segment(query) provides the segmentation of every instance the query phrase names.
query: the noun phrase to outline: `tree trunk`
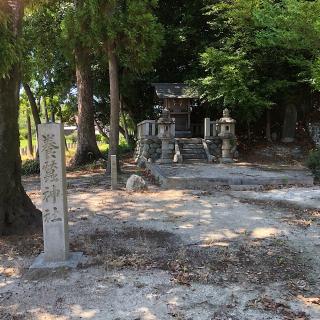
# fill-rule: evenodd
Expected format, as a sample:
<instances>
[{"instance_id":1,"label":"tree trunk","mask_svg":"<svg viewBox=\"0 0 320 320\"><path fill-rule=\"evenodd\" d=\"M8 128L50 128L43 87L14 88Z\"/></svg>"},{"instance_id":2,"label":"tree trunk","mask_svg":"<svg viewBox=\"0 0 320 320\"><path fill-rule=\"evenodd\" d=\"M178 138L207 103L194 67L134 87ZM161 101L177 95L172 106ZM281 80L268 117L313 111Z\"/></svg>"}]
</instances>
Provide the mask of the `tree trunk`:
<instances>
[{"instance_id":1,"label":"tree trunk","mask_svg":"<svg viewBox=\"0 0 320 320\"><path fill-rule=\"evenodd\" d=\"M51 104L51 123L55 123L55 113L54 108Z\"/></svg>"},{"instance_id":2,"label":"tree trunk","mask_svg":"<svg viewBox=\"0 0 320 320\"><path fill-rule=\"evenodd\" d=\"M124 103L122 97L120 99L120 111L123 123L124 131L125 134L124 135L127 143L129 146L130 142L128 130L126 118L124 113L123 106Z\"/></svg>"},{"instance_id":3,"label":"tree trunk","mask_svg":"<svg viewBox=\"0 0 320 320\"><path fill-rule=\"evenodd\" d=\"M98 122L99 121L95 121L95 124L100 134L105 138L107 143L109 144L110 143L109 139L109 135L108 137L107 133L104 132L103 129Z\"/></svg>"},{"instance_id":4,"label":"tree trunk","mask_svg":"<svg viewBox=\"0 0 320 320\"><path fill-rule=\"evenodd\" d=\"M41 222L41 216L25 192L21 182L21 160L19 150L19 138L18 115L19 98L20 76L20 69L18 65L14 65L10 71L7 77L0 77L0 153L1 157L0 176L0 234L16 233L29 229L32 224ZM5 4L8 6L8 11L12 18L12 30L16 36L20 35L23 12L22 1L7 0Z\"/></svg>"},{"instance_id":5,"label":"tree trunk","mask_svg":"<svg viewBox=\"0 0 320 320\"><path fill-rule=\"evenodd\" d=\"M269 108L266 112L267 119L266 124L266 137L269 142L272 142L271 133L271 116Z\"/></svg>"},{"instance_id":6,"label":"tree trunk","mask_svg":"<svg viewBox=\"0 0 320 320\"><path fill-rule=\"evenodd\" d=\"M28 138L28 156L33 157L33 147L32 138L32 134L31 119L29 113L27 113L27 122Z\"/></svg>"},{"instance_id":7,"label":"tree trunk","mask_svg":"<svg viewBox=\"0 0 320 320\"><path fill-rule=\"evenodd\" d=\"M36 100L32 91L28 83L23 83L23 86L28 98L32 113L35 126L36 130L36 139L37 143L36 148L36 159L39 160L39 152L38 143L39 139L38 134L38 125L41 124L41 121L39 113L39 108L36 102Z\"/></svg>"},{"instance_id":8,"label":"tree trunk","mask_svg":"<svg viewBox=\"0 0 320 320\"><path fill-rule=\"evenodd\" d=\"M116 53L116 46L114 41L109 41L107 44L107 49L109 64L109 71L110 93L110 140L108 158L108 163L107 172L109 173L111 170L111 155L118 155L119 135L120 106L119 86L118 63Z\"/></svg>"},{"instance_id":9,"label":"tree trunk","mask_svg":"<svg viewBox=\"0 0 320 320\"><path fill-rule=\"evenodd\" d=\"M73 166L77 166L89 163L101 157L101 154L96 141L94 122L94 116L93 93L91 72L90 53L88 49L79 44L75 49L76 72L78 95L78 114L77 149L74 157L71 162Z\"/></svg>"},{"instance_id":10,"label":"tree trunk","mask_svg":"<svg viewBox=\"0 0 320 320\"><path fill-rule=\"evenodd\" d=\"M282 142L286 143L290 143L294 142L295 138L296 127L297 119L297 110L294 104L290 103L288 103L286 107L282 131Z\"/></svg>"},{"instance_id":11,"label":"tree trunk","mask_svg":"<svg viewBox=\"0 0 320 320\"><path fill-rule=\"evenodd\" d=\"M45 113L46 123L49 123L49 119L48 110L47 104L46 97L43 97L44 113Z\"/></svg>"},{"instance_id":12,"label":"tree trunk","mask_svg":"<svg viewBox=\"0 0 320 320\"><path fill-rule=\"evenodd\" d=\"M28 98L30 104L33 117L36 128L36 132L38 133L38 125L41 124L41 121L36 100L28 83L23 83L23 86Z\"/></svg>"}]
</instances>

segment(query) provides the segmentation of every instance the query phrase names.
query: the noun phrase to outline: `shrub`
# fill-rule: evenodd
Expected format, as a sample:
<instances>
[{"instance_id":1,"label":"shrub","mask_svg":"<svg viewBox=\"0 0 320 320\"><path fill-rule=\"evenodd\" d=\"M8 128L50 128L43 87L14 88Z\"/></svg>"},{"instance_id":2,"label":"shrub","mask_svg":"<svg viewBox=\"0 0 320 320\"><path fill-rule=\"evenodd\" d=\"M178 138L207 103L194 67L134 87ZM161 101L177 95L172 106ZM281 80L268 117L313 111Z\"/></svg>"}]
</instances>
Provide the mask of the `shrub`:
<instances>
[{"instance_id":1,"label":"shrub","mask_svg":"<svg viewBox=\"0 0 320 320\"><path fill-rule=\"evenodd\" d=\"M71 142L72 143L77 143L77 133L76 131L71 134L67 136L66 135L66 140Z\"/></svg>"},{"instance_id":2,"label":"shrub","mask_svg":"<svg viewBox=\"0 0 320 320\"><path fill-rule=\"evenodd\" d=\"M311 171L312 171L316 178L316 179L320 179L320 149L316 149L316 150L310 152L309 156L307 160L307 165Z\"/></svg>"},{"instance_id":3,"label":"shrub","mask_svg":"<svg viewBox=\"0 0 320 320\"><path fill-rule=\"evenodd\" d=\"M19 130L20 136L20 140L24 140L28 138L28 130L25 128L20 128Z\"/></svg>"},{"instance_id":4,"label":"shrub","mask_svg":"<svg viewBox=\"0 0 320 320\"><path fill-rule=\"evenodd\" d=\"M101 134L96 134L96 141L99 142L104 142L105 139L104 138Z\"/></svg>"},{"instance_id":5,"label":"shrub","mask_svg":"<svg viewBox=\"0 0 320 320\"><path fill-rule=\"evenodd\" d=\"M27 161L23 162L21 170L22 175L26 175L39 174L40 172L40 165L38 160L25 160Z\"/></svg>"}]
</instances>

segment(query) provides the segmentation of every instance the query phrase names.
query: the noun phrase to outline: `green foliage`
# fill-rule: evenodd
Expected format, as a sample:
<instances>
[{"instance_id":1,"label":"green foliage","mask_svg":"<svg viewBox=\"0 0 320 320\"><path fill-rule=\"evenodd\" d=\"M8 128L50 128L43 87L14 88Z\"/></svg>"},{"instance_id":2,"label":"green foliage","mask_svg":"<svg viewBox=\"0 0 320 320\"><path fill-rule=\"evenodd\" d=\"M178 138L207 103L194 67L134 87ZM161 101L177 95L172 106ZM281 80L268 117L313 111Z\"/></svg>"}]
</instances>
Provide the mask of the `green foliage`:
<instances>
[{"instance_id":1,"label":"green foliage","mask_svg":"<svg viewBox=\"0 0 320 320\"><path fill-rule=\"evenodd\" d=\"M75 76L73 65L67 55L68 51L62 37L62 23L66 15L67 1L58 1L48 2L31 10L27 11L24 21L23 35L24 39L24 50L23 69L24 81L29 83L33 88L34 93L39 96L50 97L50 107L55 107L64 101L70 92Z\"/></svg>"},{"instance_id":2,"label":"green foliage","mask_svg":"<svg viewBox=\"0 0 320 320\"><path fill-rule=\"evenodd\" d=\"M66 135L66 140L71 142L72 143L76 143L77 141L77 133L76 131L71 134L67 136Z\"/></svg>"},{"instance_id":3,"label":"green foliage","mask_svg":"<svg viewBox=\"0 0 320 320\"><path fill-rule=\"evenodd\" d=\"M307 160L307 165L313 173L317 179L320 179L320 149L317 149L313 151L312 150Z\"/></svg>"},{"instance_id":4,"label":"green foliage","mask_svg":"<svg viewBox=\"0 0 320 320\"><path fill-rule=\"evenodd\" d=\"M39 174L40 172L40 165L38 160L27 160L23 162L22 165L21 171L22 175L28 175Z\"/></svg>"},{"instance_id":5,"label":"green foliage","mask_svg":"<svg viewBox=\"0 0 320 320\"><path fill-rule=\"evenodd\" d=\"M198 84L198 88L203 98L210 102L222 102L221 107L228 107L236 111L240 108L242 114L246 120L252 121L263 109L271 104L264 96L262 90L258 90L259 86L259 81L257 78L251 61L249 61L243 53L230 53L212 48L208 48L206 52L201 55L201 63L207 75L207 76L194 83Z\"/></svg>"},{"instance_id":6,"label":"green foliage","mask_svg":"<svg viewBox=\"0 0 320 320\"><path fill-rule=\"evenodd\" d=\"M19 131L20 137L20 141L22 140L26 140L28 137L28 132L27 128L23 127L25 128L20 128Z\"/></svg>"},{"instance_id":7,"label":"green foliage","mask_svg":"<svg viewBox=\"0 0 320 320\"><path fill-rule=\"evenodd\" d=\"M0 78L5 77L9 74L8 73L13 65L18 62L20 58L21 46L20 39L19 41L10 29L10 17L4 3L0 3L0 61Z\"/></svg>"},{"instance_id":8,"label":"green foliage","mask_svg":"<svg viewBox=\"0 0 320 320\"><path fill-rule=\"evenodd\" d=\"M320 53L320 26L319 22L320 8L320 1L292 0L234 0L226 2L220 2L209 7L206 14L211 18L210 25L216 27L219 22L225 36L207 48L205 52L201 54L200 61L205 75L194 82L201 93L203 99L214 103L222 108L226 106L234 108L239 118L248 121L252 121L260 115L265 108L284 105L288 96L293 95L300 89L313 86L319 88L320 65L319 61Z\"/></svg>"},{"instance_id":9,"label":"green foliage","mask_svg":"<svg viewBox=\"0 0 320 320\"><path fill-rule=\"evenodd\" d=\"M91 27L92 33L97 42L102 45L101 49L105 52L107 43L112 42L116 43L116 52L120 60L121 66L126 69L139 73L148 71L157 57L159 56L160 51L160 47L163 42L163 30L161 25L154 14L154 9L157 4L157 0L131 0L127 1L113 0L105 1L95 0L88 1L91 19Z\"/></svg>"}]
</instances>

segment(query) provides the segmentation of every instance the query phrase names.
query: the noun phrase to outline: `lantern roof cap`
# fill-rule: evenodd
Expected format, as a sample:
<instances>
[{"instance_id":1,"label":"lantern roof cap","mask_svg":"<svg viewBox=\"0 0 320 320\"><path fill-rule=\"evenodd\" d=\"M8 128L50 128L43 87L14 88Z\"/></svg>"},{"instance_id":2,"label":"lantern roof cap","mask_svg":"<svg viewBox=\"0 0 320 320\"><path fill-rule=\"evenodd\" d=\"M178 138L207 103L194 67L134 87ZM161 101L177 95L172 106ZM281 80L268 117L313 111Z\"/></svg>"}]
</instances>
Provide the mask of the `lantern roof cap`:
<instances>
[{"instance_id":1,"label":"lantern roof cap","mask_svg":"<svg viewBox=\"0 0 320 320\"><path fill-rule=\"evenodd\" d=\"M232 124L236 123L236 120L230 117L230 113L229 108L228 110L227 108L223 110L223 117L218 120L218 123L221 124Z\"/></svg>"}]
</instances>

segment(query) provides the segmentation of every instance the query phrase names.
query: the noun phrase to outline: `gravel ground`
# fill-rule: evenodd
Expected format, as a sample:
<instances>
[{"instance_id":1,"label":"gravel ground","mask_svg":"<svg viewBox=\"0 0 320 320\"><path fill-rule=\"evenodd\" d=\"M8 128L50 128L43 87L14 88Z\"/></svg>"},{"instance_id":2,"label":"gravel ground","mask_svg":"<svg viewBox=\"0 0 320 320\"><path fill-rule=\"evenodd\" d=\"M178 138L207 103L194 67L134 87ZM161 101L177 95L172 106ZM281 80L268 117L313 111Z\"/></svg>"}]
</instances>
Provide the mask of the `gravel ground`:
<instances>
[{"instance_id":1,"label":"gravel ground","mask_svg":"<svg viewBox=\"0 0 320 320\"><path fill-rule=\"evenodd\" d=\"M306 209L261 197L250 199L242 192L206 192L186 190L162 190L155 186L150 186L148 191L141 193L129 193L124 190L109 191L110 181L100 171L93 173L68 173L68 195L71 250L84 252L85 256L77 270L28 270L29 266L42 249L42 237L40 232L21 237L0 237L0 319L110 319L114 320L195 319L247 320L278 319L320 319L319 261L320 235L320 214L317 206ZM27 178L24 184L34 202L40 204L39 183L37 178ZM122 186L134 168L128 167L122 175Z\"/></svg>"}]
</instances>

